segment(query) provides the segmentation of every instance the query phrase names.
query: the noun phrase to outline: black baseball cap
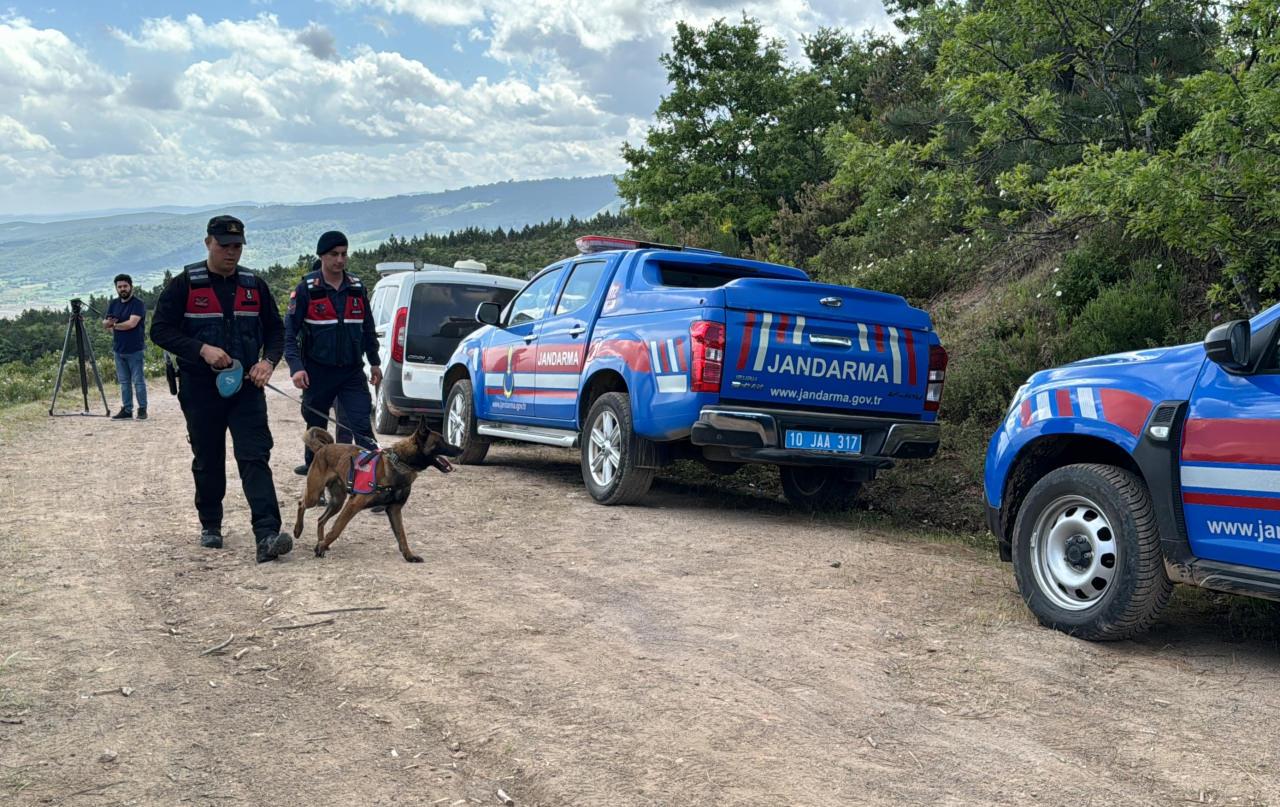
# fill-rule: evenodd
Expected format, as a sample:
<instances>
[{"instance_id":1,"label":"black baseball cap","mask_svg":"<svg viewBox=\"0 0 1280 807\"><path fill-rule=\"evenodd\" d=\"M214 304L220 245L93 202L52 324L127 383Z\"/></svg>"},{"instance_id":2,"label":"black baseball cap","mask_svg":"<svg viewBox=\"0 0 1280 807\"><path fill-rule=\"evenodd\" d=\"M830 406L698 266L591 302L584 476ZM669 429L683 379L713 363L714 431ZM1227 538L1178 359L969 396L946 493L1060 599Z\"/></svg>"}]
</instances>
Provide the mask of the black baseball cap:
<instances>
[{"instance_id":1,"label":"black baseball cap","mask_svg":"<svg viewBox=\"0 0 1280 807\"><path fill-rule=\"evenodd\" d=\"M244 224L238 218L228 215L220 215L210 219L207 226L207 234L214 237L220 245L246 244Z\"/></svg>"}]
</instances>

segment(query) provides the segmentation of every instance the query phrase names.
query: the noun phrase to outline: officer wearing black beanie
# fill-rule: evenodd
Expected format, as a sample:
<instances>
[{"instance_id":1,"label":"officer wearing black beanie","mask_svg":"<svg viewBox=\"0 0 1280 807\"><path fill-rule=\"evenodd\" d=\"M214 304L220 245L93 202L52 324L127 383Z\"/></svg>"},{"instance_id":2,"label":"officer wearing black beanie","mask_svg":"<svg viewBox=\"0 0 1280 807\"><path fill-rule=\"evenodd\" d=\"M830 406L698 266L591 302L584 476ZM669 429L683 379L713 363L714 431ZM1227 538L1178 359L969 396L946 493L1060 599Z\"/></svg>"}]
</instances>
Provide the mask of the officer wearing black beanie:
<instances>
[{"instance_id":1,"label":"officer wearing black beanie","mask_svg":"<svg viewBox=\"0 0 1280 807\"><path fill-rule=\"evenodd\" d=\"M313 271L306 275L291 294L285 324L284 354L295 386L303 391L303 416L308 426L327 427L325 418L309 410L326 413L335 407L344 425L353 431L357 443L367 448L377 448L371 424L372 405L368 384L381 384L379 346L365 289L359 278L347 273L348 241L343 233L335 230L323 233L318 240ZM306 474L312 458L311 449L305 449L303 464L294 469L299 474ZM338 442L351 441L345 429L338 429ZM367 380L363 368L365 356L371 368Z\"/></svg>"}]
</instances>

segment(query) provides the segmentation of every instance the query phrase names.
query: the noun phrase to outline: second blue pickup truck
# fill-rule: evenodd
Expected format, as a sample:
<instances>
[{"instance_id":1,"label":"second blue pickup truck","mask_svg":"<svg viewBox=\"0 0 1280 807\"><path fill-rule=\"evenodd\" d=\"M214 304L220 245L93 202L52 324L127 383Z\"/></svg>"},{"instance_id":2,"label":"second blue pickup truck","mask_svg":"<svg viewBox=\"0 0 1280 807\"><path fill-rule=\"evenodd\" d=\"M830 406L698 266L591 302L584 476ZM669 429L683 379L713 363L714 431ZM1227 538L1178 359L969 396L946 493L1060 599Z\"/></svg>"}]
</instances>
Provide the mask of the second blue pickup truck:
<instances>
[{"instance_id":1,"label":"second blue pickup truck","mask_svg":"<svg viewBox=\"0 0 1280 807\"><path fill-rule=\"evenodd\" d=\"M700 250L593 236L577 240L580 254L542 269L509 304L481 303L475 316L486 325L461 343L449 361L443 380L446 439L464 449L461 462L482 462L492 437L580 448L584 483L595 500L604 504L633 503L647 492L657 469L677 459L696 459L717 472L729 473L750 462L778 465L784 493L792 503L809 508L845 507L862 485L897 459L931 458L939 445L937 414L948 360L927 314L893 295L811 281L802 270Z\"/></svg>"}]
</instances>

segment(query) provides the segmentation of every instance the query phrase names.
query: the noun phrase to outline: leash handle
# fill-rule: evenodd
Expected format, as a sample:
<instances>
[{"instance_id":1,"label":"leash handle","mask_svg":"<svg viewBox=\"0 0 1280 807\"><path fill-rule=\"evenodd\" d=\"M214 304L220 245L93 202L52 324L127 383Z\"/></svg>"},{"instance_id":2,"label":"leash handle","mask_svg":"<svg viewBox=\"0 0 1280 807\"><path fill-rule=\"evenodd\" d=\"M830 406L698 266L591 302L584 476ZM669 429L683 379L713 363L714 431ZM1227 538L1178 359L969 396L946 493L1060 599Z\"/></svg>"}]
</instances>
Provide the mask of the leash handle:
<instances>
[{"instance_id":1,"label":"leash handle","mask_svg":"<svg viewBox=\"0 0 1280 807\"><path fill-rule=\"evenodd\" d=\"M352 434L353 440L369 440L349 426L330 416L306 404L302 401L286 393L268 381L265 386L286 398L298 404L304 409L346 430ZM369 447L373 450L381 450L375 439Z\"/></svg>"}]
</instances>

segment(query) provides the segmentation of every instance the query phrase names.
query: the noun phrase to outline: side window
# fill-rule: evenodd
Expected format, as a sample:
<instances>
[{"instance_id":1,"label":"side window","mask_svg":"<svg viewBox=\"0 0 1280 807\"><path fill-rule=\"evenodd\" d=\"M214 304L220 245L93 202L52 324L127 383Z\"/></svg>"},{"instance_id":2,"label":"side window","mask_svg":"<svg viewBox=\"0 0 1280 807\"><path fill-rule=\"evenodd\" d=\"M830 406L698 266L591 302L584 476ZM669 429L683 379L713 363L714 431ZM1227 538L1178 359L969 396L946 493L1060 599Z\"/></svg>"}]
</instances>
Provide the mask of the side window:
<instances>
[{"instance_id":1,"label":"side window","mask_svg":"<svg viewBox=\"0 0 1280 807\"><path fill-rule=\"evenodd\" d=\"M545 274L531 282L512 303L505 323L510 326L541 319L548 308L553 293L563 272L563 266Z\"/></svg>"},{"instance_id":2,"label":"side window","mask_svg":"<svg viewBox=\"0 0 1280 807\"><path fill-rule=\"evenodd\" d=\"M572 268L572 273L565 285L555 312L558 315L574 312L585 305L598 287L606 265L604 261L580 262Z\"/></svg>"},{"instance_id":3,"label":"side window","mask_svg":"<svg viewBox=\"0 0 1280 807\"><path fill-rule=\"evenodd\" d=\"M389 323L393 316L394 310L393 304L400 287L396 284L376 289L372 303L375 325L380 327Z\"/></svg>"}]
</instances>

